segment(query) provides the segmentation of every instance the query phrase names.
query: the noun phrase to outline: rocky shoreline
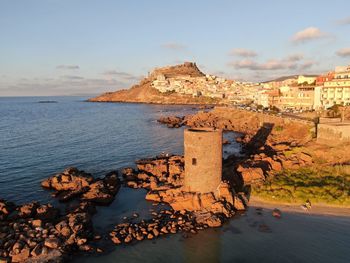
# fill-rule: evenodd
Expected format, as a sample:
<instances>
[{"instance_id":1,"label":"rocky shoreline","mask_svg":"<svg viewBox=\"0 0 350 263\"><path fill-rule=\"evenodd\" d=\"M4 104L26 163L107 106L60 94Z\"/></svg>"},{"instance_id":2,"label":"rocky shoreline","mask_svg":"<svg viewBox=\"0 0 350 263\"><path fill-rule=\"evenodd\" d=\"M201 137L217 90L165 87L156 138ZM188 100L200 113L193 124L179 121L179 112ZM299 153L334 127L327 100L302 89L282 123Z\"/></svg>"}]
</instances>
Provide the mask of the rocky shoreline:
<instances>
[{"instance_id":1,"label":"rocky shoreline","mask_svg":"<svg viewBox=\"0 0 350 263\"><path fill-rule=\"evenodd\" d=\"M136 212L131 218L123 218L109 233L111 243L118 244L127 244L147 239L153 239L166 234L182 233L186 236L210 227L218 227L237 212L246 208L241 196L233 192L228 183L223 182L220 188L220 195L209 194L203 195L182 191L184 171L184 160L182 156L172 155L162 155L154 158L137 160L136 165L137 169L125 167L122 171L123 180L119 179L117 172L113 171L102 178L95 178L90 174L71 167L42 181L41 186L46 189L53 191L51 195L67 206L64 211L49 204L42 204L35 202L21 205L17 205L5 200L0 200L0 234L1 238L0 247L0 262L63 262L68 260L77 253L100 253L104 251L104 245L98 245L102 236L94 232L92 220L98 205L106 206L112 202L120 187L129 187L135 189L143 188L149 191L144 198L156 204L165 204L171 207L152 212L153 219L145 219L139 218Z\"/></svg>"},{"instance_id":2,"label":"rocky shoreline","mask_svg":"<svg viewBox=\"0 0 350 263\"><path fill-rule=\"evenodd\" d=\"M184 156L164 154L152 158L136 160L136 167L126 167L120 171L122 179L116 171L112 171L101 178L97 178L86 172L71 167L42 181L40 186L52 192L52 196L65 205L65 209L59 209L50 204L41 204L36 202L20 205L0 199L0 262L63 262L80 253L102 253L105 249L104 239L108 238L110 245L130 244L144 240L150 240L169 234L181 233L185 237L210 227L219 227L235 215L246 209L249 203L251 186L263 183L267 179L284 170L310 166L315 164L315 159L309 152L297 149L311 141L310 128L307 124L282 120L276 117L269 118L227 110L215 109L210 112L200 112L194 115L184 116L168 116L161 118L159 122L171 128L186 126L193 128L208 127L240 132L241 136L236 139L242 146L242 155L236 156L232 155L223 161L223 174L221 183L215 192L202 194L188 191L184 188ZM111 204L121 187L148 190L145 199L162 208L151 211L151 219L139 218L137 211L130 217L126 217L115 222L114 228L109 229L106 236L94 232L93 217L97 212L96 206L107 206ZM273 210L272 215L279 218L282 213L278 210Z\"/></svg>"}]
</instances>

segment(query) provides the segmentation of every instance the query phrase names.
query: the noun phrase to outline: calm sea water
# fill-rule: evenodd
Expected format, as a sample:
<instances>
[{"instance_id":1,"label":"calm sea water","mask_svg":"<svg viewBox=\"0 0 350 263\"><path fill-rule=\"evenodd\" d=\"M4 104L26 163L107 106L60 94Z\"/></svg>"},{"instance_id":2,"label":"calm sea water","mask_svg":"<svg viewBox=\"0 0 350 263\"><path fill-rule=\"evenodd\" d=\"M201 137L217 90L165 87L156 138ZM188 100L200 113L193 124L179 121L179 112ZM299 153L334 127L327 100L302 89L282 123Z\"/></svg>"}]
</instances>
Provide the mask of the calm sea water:
<instances>
[{"instance_id":1,"label":"calm sea water","mask_svg":"<svg viewBox=\"0 0 350 263\"><path fill-rule=\"evenodd\" d=\"M183 129L169 129L154 121L162 115L174 114L183 115L194 111L191 107L129 104L90 103L84 102L86 98L76 97L54 97L48 98L32 97L30 98L0 98L0 197L20 203L36 200L55 203L48 192L40 188L41 180L69 166L75 166L99 177L109 171L132 165L136 159L153 156L162 152L183 153ZM350 218L312 216L284 213L281 221L273 218L270 211L264 211L262 215L258 215L253 207L244 215L235 217L221 228L208 230L186 239L179 235L172 235L152 241L145 241L134 245L117 247L104 255L76 258L75 262L240 262L350 262ZM124 216L130 215L135 211L140 212L141 217L148 217L152 205L144 200L145 190L121 189L114 202L108 207L99 207L94 219L95 229L103 234ZM232 144L223 150L230 152L239 152L239 145ZM259 225L268 225L270 232L259 231ZM37 103L44 100L52 100L58 103ZM227 134L229 138L233 139L233 134Z\"/></svg>"}]
</instances>

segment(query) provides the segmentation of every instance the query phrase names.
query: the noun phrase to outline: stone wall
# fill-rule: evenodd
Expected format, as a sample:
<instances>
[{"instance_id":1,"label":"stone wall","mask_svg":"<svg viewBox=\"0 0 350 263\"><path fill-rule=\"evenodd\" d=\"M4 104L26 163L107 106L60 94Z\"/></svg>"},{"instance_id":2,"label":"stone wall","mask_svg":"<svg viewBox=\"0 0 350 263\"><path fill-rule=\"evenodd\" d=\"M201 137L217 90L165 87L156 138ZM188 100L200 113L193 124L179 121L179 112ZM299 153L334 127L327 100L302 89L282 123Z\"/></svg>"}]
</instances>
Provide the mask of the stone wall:
<instances>
[{"instance_id":1,"label":"stone wall","mask_svg":"<svg viewBox=\"0 0 350 263\"><path fill-rule=\"evenodd\" d=\"M346 141L350 141L350 122L344 123L338 122L340 123L324 123L318 124L317 133L317 139L321 141L326 141L334 143L334 142L338 142L340 143Z\"/></svg>"},{"instance_id":2,"label":"stone wall","mask_svg":"<svg viewBox=\"0 0 350 263\"><path fill-rule=\"evenodd\" d=\"M204 193L215 192L221 183L222 173L222 131L213 129L187 129L184 133L184 142L185 164L185 171L184 186L187 191L193 192Z\"/></svg>"}]
</instances>

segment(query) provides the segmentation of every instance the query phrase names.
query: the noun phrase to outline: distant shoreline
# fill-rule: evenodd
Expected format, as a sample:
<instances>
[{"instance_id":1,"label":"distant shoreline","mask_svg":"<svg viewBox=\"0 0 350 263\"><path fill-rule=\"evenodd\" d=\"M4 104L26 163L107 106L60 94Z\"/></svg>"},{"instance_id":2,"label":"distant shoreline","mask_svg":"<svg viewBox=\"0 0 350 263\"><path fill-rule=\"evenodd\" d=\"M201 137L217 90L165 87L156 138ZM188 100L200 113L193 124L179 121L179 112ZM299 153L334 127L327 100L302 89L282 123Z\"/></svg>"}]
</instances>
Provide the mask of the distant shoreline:
<instances>
[{"instance_id":1,"label":"distant shoreline","mask_svg":"<svg viewBox=\"0 0 350 263\"><path fill-rule=\"evenodd\" d=\"M295 203L291 203L279 202L277 199L276 202L272 201L265 200L261 198L251 196L248 205L249 208L260 208L273 209L277 208L277 209L281 210L283 217L283 212L288 212L301 214L308 215L333 216L342 217L346 217L350 218L350 207L344 206L338 206L323 204L313 204L310 210L305 210L300 207L303 204Z\"/></svg>"}]
</instances>

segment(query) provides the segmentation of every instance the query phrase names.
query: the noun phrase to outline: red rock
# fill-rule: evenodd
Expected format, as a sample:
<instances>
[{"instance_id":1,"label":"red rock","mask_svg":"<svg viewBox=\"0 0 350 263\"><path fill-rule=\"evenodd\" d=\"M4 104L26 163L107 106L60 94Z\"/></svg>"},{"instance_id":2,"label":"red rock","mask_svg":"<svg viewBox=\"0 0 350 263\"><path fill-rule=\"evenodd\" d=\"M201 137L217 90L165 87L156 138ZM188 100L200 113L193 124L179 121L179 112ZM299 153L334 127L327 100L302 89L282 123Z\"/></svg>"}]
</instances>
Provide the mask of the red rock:
<instances>
[{"instance_id":1,"label":"red rock","mask_svg":"<svg viewBox=\"0 0 350 263\"><path fill-rule=\"evenodd\" d=\"M42 251L42 246L43 248L42 244L39 244L37 245L33 248L31 252L31 256L36 257L40 256Z\"/></svg>"},{"instance_id":2,"label":"red rock","mask_svg":"<svg viewBox=\"0 0 350 263\"><path fill-rule=\"evenodd\" d=\"M160 202L161 202L161 198L158 193L150 191L146 194L146 195L145 199L149 201Z\"/></svg>"},{"instance_id":3,"label":"red rock","mask_svg":"<svg viewBox=\"0 0 350 263\"><path fill-rule=\"evenodd\" d=\"M59 214L59 210L55 208L50 204L40 205L36 210L37 214L36 217L43 220L51 220L56 219L56 218Z\"/></svg>"},{"instance_id":4,"label":"red rock","mask_svg":"<svg viewBox=\"0 0 350 263\"><path fill-rule=\"evenodd\" d=\"M36 213L36 210L39 205L37 202L31 202L33 203L25 204L19 207L19 216L23 218L29 217L33 217Z\"/></svg>"},{"instance_id":5,"label":"red rock","mask_svg":"<svg viewBox=\"0 0 350 263\"><path fill-rule=\"evenodd\" d=\"M235 209L238 210L245 210L245 206L243 201L242 200L242 199L235 195L234 198L234 204L233 204Z\"/></svg>"},{"instance_id":6,"label":"red rock","mask_svg":"<svg viewBox=\"0 0 350 263\"><path fill-rule=\"evenodd\" d=\"M244 184L247 185L257 182L260 182L265 180L265 178L263 170L260 168L250 167L252 168L245 168L241 166L240 165L238 169L237 169L241 174Z\"/></svg>"},{"instance_id":7,"label":"red rock","mask_svg":"<svg viewBox=\"0 0 350 263\"><path fill-rule=\"evenodd\" d=\"M23 262L29 258L30 256L30 250L29 248L26 248L22 249L20 253L12 255L12 262Z\"/></svg>"},{"instance_id":8,"label":"red rock","mask_svg":"<svg viewBox=\"0 0 350 263\"><path fill-rule=\"evenodd\" d=\"M38 219L34 220L32 222L33 227L42 227L42 220Z\"/></svg>"},{"instance_id":9,"label":"red rock","mask_svg":"<svg viewBox=\"0 0 350 263\"><path fill-rule=\"evenodd\" d=\"M54 249L59 247L60 243L60 240L57 238L47 238L49 239L45 239L44 244L46 247Z\"/></svg>"}]
</instances>

